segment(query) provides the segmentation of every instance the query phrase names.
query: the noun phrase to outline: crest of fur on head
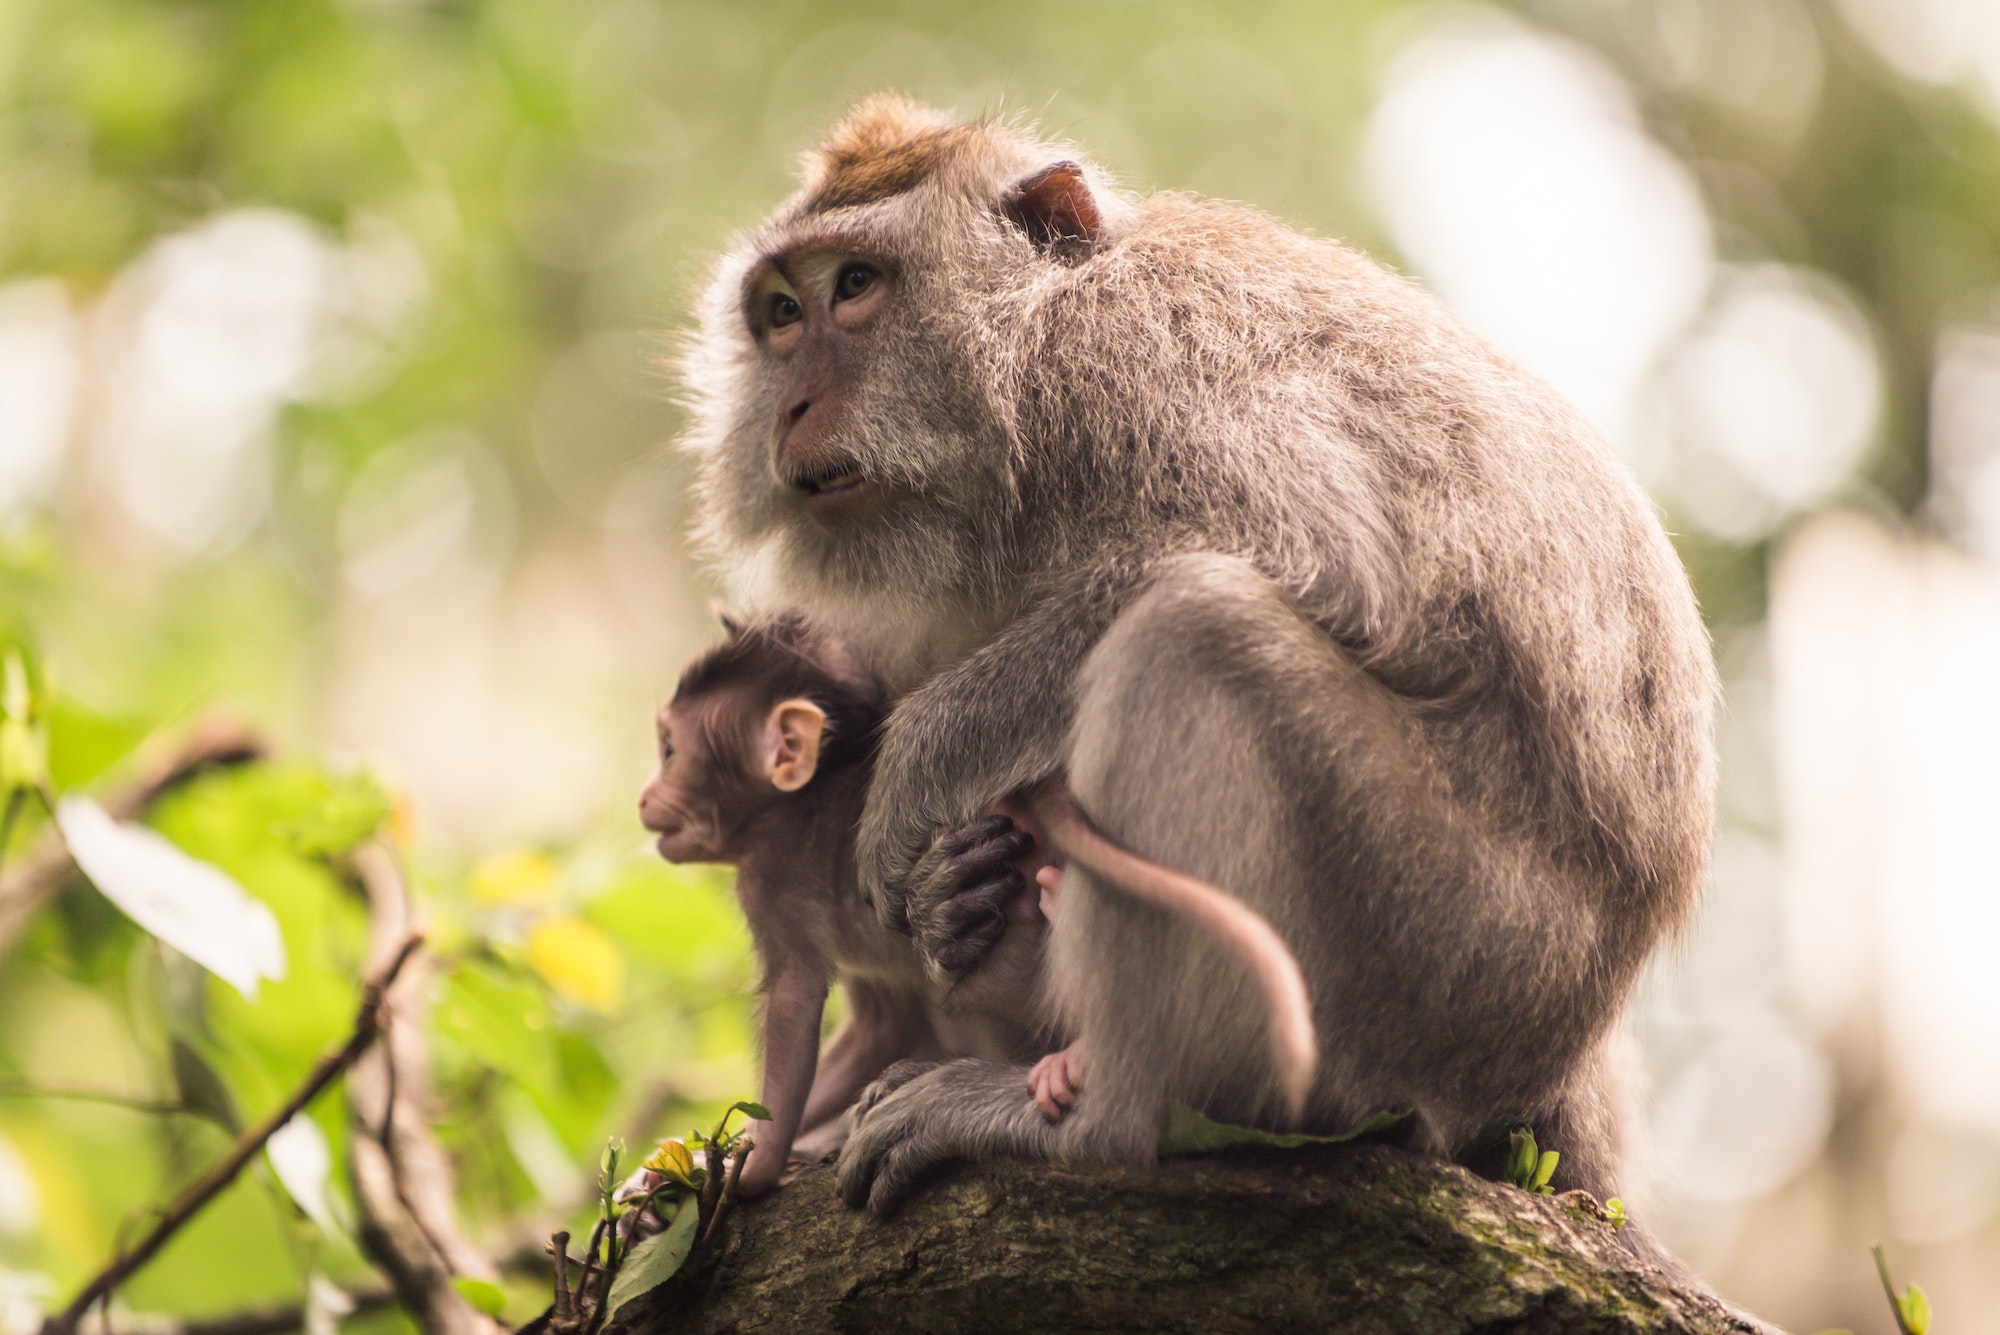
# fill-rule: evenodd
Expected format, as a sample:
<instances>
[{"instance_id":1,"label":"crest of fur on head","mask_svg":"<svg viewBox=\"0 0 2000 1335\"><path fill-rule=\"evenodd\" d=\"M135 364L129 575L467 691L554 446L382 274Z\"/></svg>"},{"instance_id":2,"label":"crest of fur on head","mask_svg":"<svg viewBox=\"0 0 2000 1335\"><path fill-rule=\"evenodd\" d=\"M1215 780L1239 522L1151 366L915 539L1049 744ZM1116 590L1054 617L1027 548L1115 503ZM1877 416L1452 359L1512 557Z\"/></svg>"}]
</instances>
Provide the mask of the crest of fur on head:
<instances>
[{"instance_id":1,"label":"crest of fur on head","mask_svg":"<svg viewBox=\"0 0 2000 1335\"><path fill-rule=\"evenodd\" d=\"M1109 182L1079 158L1071 145L1040 140L1031 125L990 116L964 122L898 93L884 91L865 98L815 146L802 154L794 217L878 203L908 193L931 179L979 194L987 194L1040 244L1100 240L1107 221L1098 201L1110 203L1113 215L1121 212ZM1080 205L1087 212L1081 217L1071 210Z\"/></svg>"},{"instance_id":2,"label":"crest of fur on head","mask_svg":"<svg viewBox=\"0 0 2000 1335\"><path fill-rule=\"evenodd\" d=\"M802 156L800 166L802 192L814 211L879 200L906 191L932 173L943 156L977 131L975 126L955 123L950 117L896 93L883 92L866 98L816 146Z\"/></svg>"}]
</instances>

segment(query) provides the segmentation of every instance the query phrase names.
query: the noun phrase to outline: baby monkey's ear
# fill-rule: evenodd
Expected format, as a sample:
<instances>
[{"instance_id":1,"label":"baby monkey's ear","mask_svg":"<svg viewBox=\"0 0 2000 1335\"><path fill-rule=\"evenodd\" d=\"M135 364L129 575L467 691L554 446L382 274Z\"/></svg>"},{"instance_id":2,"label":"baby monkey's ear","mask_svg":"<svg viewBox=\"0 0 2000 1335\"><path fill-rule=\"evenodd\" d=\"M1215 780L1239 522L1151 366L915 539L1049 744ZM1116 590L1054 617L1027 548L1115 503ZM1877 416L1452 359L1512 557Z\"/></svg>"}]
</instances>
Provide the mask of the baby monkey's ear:
<instances>
[{"instance_id":1,"label":"baby monkey's ear","mask_svg":"<svg viewBox=\"0 0 2000 1335\"><path fill-rule=\"evenodd\" d=\"M792 698L780 702L771 709L764 732L762 757L767 777L774 787L783 792L797 791L811 781L817 769L826 716L820 707L805 698Z\"/></svg>"}]
</instances>

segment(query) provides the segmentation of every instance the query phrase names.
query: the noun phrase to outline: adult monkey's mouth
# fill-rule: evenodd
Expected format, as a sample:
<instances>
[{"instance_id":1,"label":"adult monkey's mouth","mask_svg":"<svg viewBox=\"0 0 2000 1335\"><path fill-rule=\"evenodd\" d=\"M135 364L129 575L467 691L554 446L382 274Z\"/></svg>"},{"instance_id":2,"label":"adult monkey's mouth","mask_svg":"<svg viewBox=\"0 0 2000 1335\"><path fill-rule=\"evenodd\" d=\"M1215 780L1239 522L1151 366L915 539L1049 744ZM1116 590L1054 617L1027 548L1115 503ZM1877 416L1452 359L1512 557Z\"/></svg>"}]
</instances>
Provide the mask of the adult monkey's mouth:
<instances>
[{"instance_id":1,"label":"adult monkey's mouth","mask_svg":"<svg viewBox=\"0 0 2000 1335\"><path fill-rule=\"evenodd\" d=\"M853 491L870 481L858 463L850 459L842 459L789 478L790 485L812 498L834 496Z\"/></svg>"}]
</instances>

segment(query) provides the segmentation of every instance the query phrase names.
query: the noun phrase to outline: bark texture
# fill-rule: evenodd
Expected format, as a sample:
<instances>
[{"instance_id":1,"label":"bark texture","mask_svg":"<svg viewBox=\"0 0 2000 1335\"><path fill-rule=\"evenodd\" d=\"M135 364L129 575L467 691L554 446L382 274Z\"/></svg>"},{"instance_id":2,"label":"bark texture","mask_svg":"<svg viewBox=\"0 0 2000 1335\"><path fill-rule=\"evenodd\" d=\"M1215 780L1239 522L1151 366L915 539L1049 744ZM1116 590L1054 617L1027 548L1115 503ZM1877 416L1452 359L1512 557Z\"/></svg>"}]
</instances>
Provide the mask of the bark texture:
<instances>
[{"instance_id":1,"label":"bark texture","mask_svg":"<svg viewBox=\"0 0 2000 1335\"><path fill-rule=\"evenodd\" d=\"M1170 1161L1150 1170L1064 1167L1008 1161L956 1167L885 1222L840 1205L827 1164L800 1171L774 1196L731 1212L722 1242L667 1285L626 1308L613 1326L620 1335L753 1331L982 1332L1090 1331L1499 1333L1570 1332L1727 1332L1760 1330L1712 1297L1632 1259L1594 1201L1581 1193L1539 1198L1388 1146L1369 1144L1288 1151L1248 1150Z\"/></svg>"}]
</instances>

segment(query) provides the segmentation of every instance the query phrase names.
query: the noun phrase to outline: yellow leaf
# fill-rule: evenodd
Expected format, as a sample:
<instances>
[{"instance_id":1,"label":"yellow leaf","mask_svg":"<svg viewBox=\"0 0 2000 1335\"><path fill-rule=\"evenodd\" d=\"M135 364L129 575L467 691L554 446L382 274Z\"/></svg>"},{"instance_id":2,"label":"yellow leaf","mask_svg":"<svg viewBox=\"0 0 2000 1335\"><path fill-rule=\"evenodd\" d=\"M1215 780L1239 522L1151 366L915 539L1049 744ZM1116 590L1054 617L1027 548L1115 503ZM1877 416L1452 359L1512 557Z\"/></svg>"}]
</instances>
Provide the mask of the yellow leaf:
<instances>
[{"instance_id":1,"label":"yellow leaf","mask_svg":"<svg viewBox=\"0 0 2000 1335\"><path fill-rule=\"evenodd\" d=\"M645 1162L643 1166L685 1186L694 1187L693 1177L694 1165L693 1157L685 1142L677 1138L661 1140L656 1150Z\"/></svg>"},{"instance_id":2,"label":"yellow leaf","mask_svg":"<svg viewBox=\"0 0 2000 1335\"><path fill-rule=\"evenodd\" d=\"M596 927L574 916L558 915L542 919L531 932L526 949L526 963L559 994L603 1012L616 1007L622 991L624 961L615 944Z\"/></svg>"},{"instance_id":3,"label":"yellow leaf","mask_svg":"<svg viewBox=\"0 0 2000 1335\"><path fill-rule=\"evenodd\" d=\"M394 795L394 804L387 819L387 827L394 842L403 849L415 846L417 834L415 805L406 793Z\"/></svg>"},{"instance_id":4,"label":"yellow leaf","mask_svg":"<svg viewBox=\"0 0 2000 1335\"><path fill-rule=\"evenodd\" d=\"M469 879L470 890L476 899L488 903L522 905L535 905L550 902L559 886L558 872L553 862L543 854L530 850L519 850L488 856L475 866Z\"/></svg>"}]
</instances>

